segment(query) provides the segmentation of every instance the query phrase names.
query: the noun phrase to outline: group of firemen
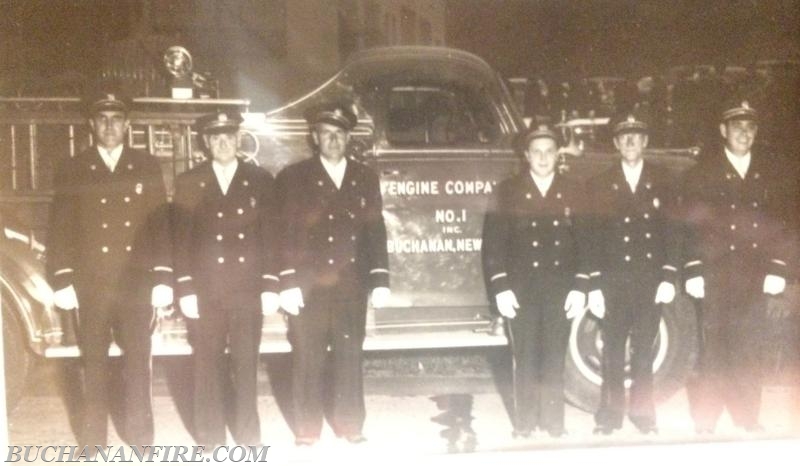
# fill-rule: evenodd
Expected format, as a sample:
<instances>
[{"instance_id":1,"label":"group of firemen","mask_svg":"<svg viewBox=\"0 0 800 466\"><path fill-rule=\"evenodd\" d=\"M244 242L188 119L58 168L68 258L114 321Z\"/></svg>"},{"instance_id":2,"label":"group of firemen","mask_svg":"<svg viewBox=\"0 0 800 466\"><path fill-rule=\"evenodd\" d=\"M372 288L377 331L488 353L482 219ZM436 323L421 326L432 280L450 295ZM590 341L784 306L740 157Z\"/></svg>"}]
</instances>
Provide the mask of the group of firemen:
<instances>
[{"instance_id":1,"label":"group of firemen","mask_svg":"<svg viewBox=\"0 0 800 466\"><path fill-rule=\"evenodd\" d=\"M745 98L728 102L719 116L718 127L723 145L702 155L701 161L679 180L659 165L643 158L648 142L648 124L635 112L621 114L612 122L613 142L620 159L608 169L581 185L558 173L558 135L548 126L534 127L521 139L521 149L530 168L500 184L484 223L483 254L486 278L499 313L505 318L513 356L514 436L529 437L537 428L556 438L564 435L564 363L571 318L582 317L586 309L600 321L602 344L602 381L600 403L595 415L595 434L609 435L623 426L625 415L642 434L658 433L653 387L653 362L663 305L674 301L677 283L685 282L685 292L699 303L699 367L687 386L693 420L698 434L711 434L726 407L734 423L748 432L760 432L761 359L768 295L779 295L785 290L790 240L779 212L783 206L780 165L767 154L752 149L758 129L758 113ZM626 401L625 370L629 361L631 387Z\"/></svg>"},{"instance_id":2,"label":"group of firemen","mask_svg":"<svg viewBox=\"0 0 800 466\"><path fill-rule=\"evenodd\" d=\"M209 159L177 177L174 201L168 205L159 164L151 155L125 146L131 108L121 95L103 92L87 100L87 116L95 145L62 163L57 172L50 222L48 273L57 307L77 313L84 390L80 440L83 445L106 446L110 391L108 346L115 340L122 351L124 415L120 438L132 445L152 445L154 433L151 400L151 333L156 310L176 303L186 318L193 355L193 434L199 445L226 445L228 431L236 444L261 445L257 400L257 368L262 317L285 310L292 349L293 428L298 446L317 443L325 417L336 435L352 443L363 443L364 404L362 358L367 303L383 308L390 300L387 241L378 176L363 164L346 157L350 131L359 121L350 104L327 102L308 111L312 156L283 170L276 178L237 157L240 114L220 110L195 122ZM482 255L490 297L506 321L513 356L514 436L527 437L538 428L557 438L564 435L563 369L570 321L588 311L601 321L603 344L601 404L596 415L596 434L609 434L622 427L626 409L625 371L626 343L630 338L631 387L627 415L644 434L658 432L653 394L653 352L662 306L674 299L679 278L690 296L702 301L702 346L698 376L688 388L697 432L710 432L726 406L736 424L749 431L759 431L759 328L765 318L766 296L783 293L787 272L782 221L774 212L778 169L765 154L751 151L758 127L758 113L744 100L737 100L722 112L719 127L725 149L707 156L680 182L642 156L648 143L648 126L636 113L624 114L613 123L614 144L621 160L584 186L558 173L559 139L551 127L535 126L522 135L520 149L529 168L500 184L486 215ZM231 410L225 399L225 386L232 386Z\"/></svg>"},{"instance_id":3,"label":"group of firemen","mask_svg":"<svg viewBox=\"0 0 800 466\"><path fill-rule=\"evenodd\" d=\"M221 111L202 117L195 123L209 159L177 177L174 202L168 206L160 166L154 157L124 145L129 126L129 105L121 95L106 93L89 98L87 115L94 139L93 147L63 162L58 171L51 214L48 271L57 307L76 311L83 372L83 410L80 434L81 445L106 446L109 408L109 344L116 340L122 352L124 418L119 435L130 445L152 445L154 433L150 391L151 332L156 310L177 302L186 320L194 356L193 435L208 451L227 442L226 426L237 445L261 445L257 400L257 368L262 318L283 308L288 316L293 365L294 428L297 445L312 445L319 439L325 412L336 435L352 443L363 443L364 402L361 358L368 298L377 309L390 299L386 232L382 217L382 202L377 175L360 163L345 157L350 133L358 119L347 104L332 102L315 107L308 115L314 156L282 171L275 181L267 171L237 158L240 114ZM231 414L224 395L226 386L232 386ZM325 394L331 394L331 410L327 411Z\"/></svg>"}]
</instances>

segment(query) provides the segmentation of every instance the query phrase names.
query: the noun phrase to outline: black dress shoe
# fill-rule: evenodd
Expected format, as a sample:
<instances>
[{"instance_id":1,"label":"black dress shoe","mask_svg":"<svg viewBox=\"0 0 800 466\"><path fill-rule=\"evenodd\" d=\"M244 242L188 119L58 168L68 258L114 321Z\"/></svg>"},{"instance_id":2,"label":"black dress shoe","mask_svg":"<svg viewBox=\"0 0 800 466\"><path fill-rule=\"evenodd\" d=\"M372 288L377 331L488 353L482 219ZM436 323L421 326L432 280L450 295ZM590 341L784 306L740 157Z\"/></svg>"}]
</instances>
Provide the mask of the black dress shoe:
<instances>
[{"instance_id":1,"label":"black dress shoe","mask_svg":"<svg viewBox=\"0 0 800 466\"><path fill-rule=\"evenodd\" d=\"M552 429L547 429L547 431L548 435L552 438L560 438L564 437L568 435L568 433L565 429L561 428L554 428Z\"/></svg>"},{"instance_id":2,"label":"black dress shoe","mask_svg":"<svg viewBox=\"0 0 800 466\"><path fill-rule=\"evenodd\" d=\"M658 429L656 425L643 425L641 426L637 426L637 428L640 433L644 435L651 435L649 434L657 435L658 433Z\"/></svg>"},{"instance_id":3,"label":"black dress shoe","mask_svg":"<svg viewBox=\"0 0 800 466\"><path fill-rule=\"evenodd\" d=\"M349 443L354 444L359 444L363 443L367 441L366 437L362 434L354 434L352 435L348 435L344 437Z\"/></svg>"},{"instance_id":4,"label":"black dress shoe","mask_svg":"<svg viewBox=\"0 0 800 466\"><path fill-rule=\"evenodd\" d=\"M526 429L519 430L516 429L512 431L512 438L530 438L532 434L532 430Z\"/></svg>"},{"instance_id":5,"label":"black dress shoe","mask_svg":"<svg viewBox=\"0 0 800 466\"><path fill-rule=\"evenodd\" d=\"M607 436L611 435L614 431L615 430L613 427L606 425L601 424L594 427L593 434L596 435L602 435Z\"/></svg>"}]
</instances>

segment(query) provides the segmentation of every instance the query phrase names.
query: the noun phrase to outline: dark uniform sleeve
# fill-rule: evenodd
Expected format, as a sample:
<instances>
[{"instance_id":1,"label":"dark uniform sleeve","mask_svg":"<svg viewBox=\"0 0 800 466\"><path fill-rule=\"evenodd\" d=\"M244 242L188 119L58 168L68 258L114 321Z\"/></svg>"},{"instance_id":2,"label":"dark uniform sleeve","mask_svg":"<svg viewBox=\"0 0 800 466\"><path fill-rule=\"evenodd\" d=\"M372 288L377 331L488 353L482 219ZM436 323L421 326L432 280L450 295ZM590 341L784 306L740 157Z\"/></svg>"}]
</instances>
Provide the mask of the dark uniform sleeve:
<instances>
[{"instance_id":1,"label":"dark uniform sleeve","mask_svg":"<svg viewBox=\"0 0 800 466\"><path fill-rule=\"evenodd\" d=\"M80 232L78 217L79 200L74 171L75 163L71 158L63 161L57 169L54 184L55 195L50 208L48 231L48 247L47 270L48 278L53 289L59 290L73 284L78 251L78 236Z\"/></svg>"},{"instance_id":2,"label":"dark uniform sleeve","mask_svg":"<svg viewBox=\"0 0 800 466\"><path fill-rule=\"evenodd\" d=\"M679 201L676 181L670 174L665 172L662 179L666 181L662 185L662 189L660 198L662 204L661 227L664 240L664 262L662 265L662 281L674 284L678 280L679 276L678 272L681 266L681 250L683 238L682 231L682 222L679 207Z\"/></svg>"},{"instance_id":3,"label":"dark uniform sleeve","mask_svg":"<svg viewBox=\"0 0 800 466\"><path fill-rule=\"evenodd\" d=\"M298 180L293 180L292 167L287 167L278 174L275 185L275 199L278 216L278 225L279 251L277 255L280 285L282 291L300 286L297 277L297 260L300 256L299 239L300 230L298 223L302 218L297 204L298 200L292 189L297 184Z\"/></svg>"},{"instance_id":4,"label":"dark uniform sleeve","mask_svg":"<svg viewBox=\"0 0 800 466\"><path fill-rule=\"evenodd\" d=\"M175 295L179 298L197 293L192 272L192 256L194 221L194 213L198 200L194 183L192 183L191 174L186 174L177 177L175 197L171 214L173 238L173 250L175 285Z\"/></svg>"},{"instance_id":5,"label":"dark uniform sleeve","mask_svg":"<svg viewBox=\"0 0 800 466\"><path fill-rule=\"evenodd\" d=\"M278 207L274 190L275 184L270 174L266 172L263 177L261 192L259 219L261 239L262 277L263 285L262 292L280 292L279 280L280 262L278 255L280 244L279 238Z\"/></svg>"},{"instance_id":6,"label":"dark uniform sleeve","mask_svg":"<svg viewBox=\"0 0 800 466\"><path fill-rule=\"evenodd\" d=\"M585 204L586 210L583 216L582 227L582 238L584 263L590 277L589 290L603 289L604 285L603 266L603 250L607 236L607 223L610 219L610 199L604 196L605 190L600 188L601 183L597 178L587 181L585 190L586 200Z\"/></svg>"},{"instance_id":7,"label":"dark uniform sleeve","mask_svg":"<svg viewBox=\"0 0 800 466\"><path fill-rule=\"evenodd\" d=\"M500 293L511 289L506 262L510 235L510 216L506 210L506 183L500 185L498 189L490 199L484 220L482 236L482 257L485 280L490 295L490 299Z\"/></svg>"},{"instance_id":8,"label":"dark uniform sleeve","mask_svg":"<svg viewBox=\"0 0 800 466\"><path fill-rule=\"evenodd\" d=\"M592 229L588 196L583 185L576 185L574 191L572 232L577 249L576 254L577 267L573 289L585 293L589 292L592 287L590 277L592 270L591 250L592 246Z\"/></svg>"},{"instance_id":9,"label":"dark uniform sleeve","mask_svg":"<svg viewBox=\"0 0 800 466\"><path fill-rule=\"evenodd\" d=\"M148 268L152 273L153 284L171 285L173 281L172 243L170 237L169 205L167 202L166 191L160 166L158 160L147 154L149 160L145 182L149 185L147 190L149 194L147 212L148 210L147 227L148 244L145 248L149 251L148 258Z\"/></svg>"},{"instance_id":10,"label":"dark uniform sleeve","mask_svg":"<svg viewBox=\"0 0 800 466\"><path fill-rule=\"evenodd\" d=\"M712 208L705 203L702 196L702 188L705 182L700 175L704 168L696 166L688 172L682 183L681 195L677 201L677 216L680 220L681 230L681 259L684 279L686 280L704 275L704 259L700 245L701 230Z\"/></svg>"},{"instance_id":11,"label":"dark uniform sleeve","mask_svg":"<svg viewBox=\"0 0 800 466\"><path fill-rule=\"evenodd\" d=\"M368 250L369 282L370 289L381 287L389 287L389 276L387 242L387 233L382 213L383 207L379 181L377 174L368 171L368 208L365 225L366 246Z\"/></svg>"}]
</instances>

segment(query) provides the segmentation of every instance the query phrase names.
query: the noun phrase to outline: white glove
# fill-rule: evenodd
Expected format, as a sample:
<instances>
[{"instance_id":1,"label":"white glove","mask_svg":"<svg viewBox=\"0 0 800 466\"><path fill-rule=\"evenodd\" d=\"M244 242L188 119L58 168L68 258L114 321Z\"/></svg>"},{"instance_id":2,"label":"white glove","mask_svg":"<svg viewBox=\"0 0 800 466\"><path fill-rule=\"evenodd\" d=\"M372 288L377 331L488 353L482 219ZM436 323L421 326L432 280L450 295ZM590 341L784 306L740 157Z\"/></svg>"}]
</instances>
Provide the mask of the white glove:
<instances>
[{"instance_id":1,"label":"white glove","mask_svg":"<svg viewBox=\"0 0 800 466\"><path fill-rule=\"evenodd\" d=\"M157 308L164 308L170 306L173 302L174 299L172 287L160 284L153 287L151 294L151 303L152 307Z\"/></svg>"},{"instance_id":2,"label":"white glove","mask_svg":"<svg viewBox=\"0 0 800 466\"><path fill-rule=\"evenodd\" d=\"M704 290L704 279L701 275L697 277L694 277L686 281L685 285L685 289L687 293L692 297L698 299L703 299L705 295Z\"/></svg>"},{"instance_id":3,"label":"white glove","mask_svg":"<svg viewBox=\"0 0 800 466\"><path fill-rule=\"evenodd\" d=\"M197 295L193 294L179 298L179 305L184 316L190 319L199 319L198 300Z\"/></svg>"},{"instance_id":4,"label":"white glove","mask_svg":"<svg viewBox=\"0 0 800 466\"><path fill-rule=\"evenodd\" d=\"M267 316L276 313L280 306L280 298L278 293L272 292L262 292L260 296L261 300L261 305L262 315Z\"/></svg>"},{"instance_id":5,"label":"white glove","mask_svg":"<svg viewBox=\"0 0 800 466\"><path fill-rule=\"evenodd\" d=\"M588 295L587 306L590 312L594 315L599 319L603 319L606 311L604 298L603 294L601 290L591 290Z\"/></svg>"},{"instance_id":6,"label":"white glove","mask_svg":"<svg viewBox=\"0 0 800 466\"><path fill-rule=\"evenodd\" d=\"M786 285L786 280L779 276L768 274L765 278L763 286L763 292L767 294L774 295L778 295L784 292Z\"/></svg>"},{"instance_id":7,"label":"white glove","mask_svg":"<svg viewBox=\"0 0 800 466\"><path fill-rule=\"evenodd\" d=\"M376 309L386 307L391 297L391 292L389 288L385 287L378 287L372 290L371 299L372 307Z\"/></svg>"},{"instance_id":8,"label":"white glove","mask_svg":"<svg viewBox=\"0 0 800 466\"><path fill-rule=\"evenodd\" d=\"M54 292L53 296L55 305L59 308L66 310L71 310L76 309L79 307L76 293L73 285L69 285L69 286Z\"/></svg>"},{"instance_id":9,"label":"white glove","mask_svg":"<svg viewBox=\"0 0 800 466\"><path fill-rule=\"evenodd\" d=\"M566 318L571 319L582 316L586 308L586 294L579 291L573 290L568 293L565 301L564 308L566 312Z\"/></svg>"},{"instance_id":10,"label":"white glove","mask_svg":"<svg viewBox=\"0 0 800 466\"><path fill-rule=\"evenodd\" d=\"M505 290L505 291L498 293L495 297L498 310L502 316L512 319L516 316L516 310L520 307L513 291L509 290Z\"/></svg>"},{"instance_id":11,"label":"white glove","mask_svg":"<svg viewBox=\"0 0 800 466\"><path fill-rule=\"evenodd\" d=\"M674 285L670 282L662 281L659 285L656 292L655 299L655 304L661 304L659 303L667 304L671 303L674 299L676 293Z\"/></svg>"},{"instance_id":12,"label":"white glove","mask_svg":"<svg viewBox=\"0 0 800 466\"><path fill-rule=\"evenodd\" d=\"M280 292L280 306L290 314L297 316L300 312L300 308L304 307L304 303L301 288L296 287Z\"/></svg>"}]
</instances>

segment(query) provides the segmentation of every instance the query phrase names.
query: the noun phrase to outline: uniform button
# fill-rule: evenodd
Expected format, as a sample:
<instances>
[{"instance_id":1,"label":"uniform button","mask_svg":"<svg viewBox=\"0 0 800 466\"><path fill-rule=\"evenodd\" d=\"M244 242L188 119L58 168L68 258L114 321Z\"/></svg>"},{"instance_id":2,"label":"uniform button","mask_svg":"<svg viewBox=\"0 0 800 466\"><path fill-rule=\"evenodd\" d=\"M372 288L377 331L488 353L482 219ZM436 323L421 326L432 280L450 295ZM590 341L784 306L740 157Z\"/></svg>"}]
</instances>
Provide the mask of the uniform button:
<instances>
[{"instance_id":1,"label":"uniform button","mask_svg":"<svg viewBox=\"0 0 800 466\"><path fill-rule=\"evenodd\" d=\"M539 265L538 261L534 261L536 262L533 262L533 267L536 268L539 266Z\"/></svg>"},{"instance_id":2,"label":"uniform button","mask_svg":"<svg viewBox=\"0 0 800 466\"><path fill-rule=\"evenodd\" d=\"M626 255L624 258L625 261L628 262L632 259L631 258L629 255Z\"/></svg>"},{"instance_id":3,"label":"uniform button","mask_svg":"<svg viewBox=\"0 0 800 466\"><path fill-rule=\"evenodd\" d=\"M752 243L752 247L755 248L759 247L758 246L757 243Z\"/></svg>"},{"instance_id":4,"label":"uniform button","mask_svg":"<svg viewBox=\"0 0 800 466\"><path fill-rule=\"evenodd\" d=\"M107 253L109 250L110 249L106 246L103 246L101 249L101 250L103 253Z\"/></svg>"},{"instance_id":5,"label":"uniform button","mask_svg":"<svg viewBox=\"0 0 800 466\"><path fill-rule=\"evenodd\" d=\"M222 241L223 239L223 235L219 234L216 236L216 240L218 241Z\"/></svg>"},{"instance_id":6,"label":"uniform button","mask_svg":"<svg viewBox=\"0 0 800 466\"><path fill-rule=\"evenodd\" d=\"M238 259L240 263L244 263L245 262L245 258L243 257L239 257Z\"/></svg>"},{"instance_id":7,"label":"uniform button","mask_svg":"<svg viewBox=\"0 0 800 466\"><path fill-rule=\"evenodd\" d=\"M102 198L100 202L103 204L106 204L107 203L107 199L106 198Z\"/></svg>"},{"instance_id":8,"label":"uniform button","mask_svg":"<svg viewBox=\"0 0 800 466\"><path fill-rule=\"evenodd\" d=\"M108 224L107 223L103 223L102 226L103 229L107 229L108 228Z\"/></svg>"},{"instance_id":9,"label":"uniform button","mask_svg":"<svg viewBox=\"0 0 800 466\"><path fill-rule=\"evenodd\" d=\"M329 220L333 220L334 217L333 214L329 214L328 216Z\"/></svg>"},{"instance_id":10,"label":"uniform button","mask_svg":"<svg viewBox=\"0 0 800 466\"><path fill-rule=\"evenodd\" d=\"M125 227L130 227L131 223L130 221L125 221L124 224Z\"/></svg>"},{"instance_id":11,"label":"uniform button","mask_svg":"<svg viewBox=\"0 0 800 466\"><path fill-rule=\"evenodd\" d=\"M124 202L127 203L131 202L130 201L130 197L126 196L124 198Z\"/></svg>"},{"instance_id":12,"label":"uniform button","mask_svg":"<svg viewBox=\"0 0 800 466\"><path fill-rule=\"evenodd\" d=\"M223 212L222 213L221 211L217 213L217 217L219 218L223 218L224 215Z\"/></svg>"},{"instance_id":13,"label":"uniform button","mask_svg":"<svg viewBox=\"0 0 800 466\"><path fill-rule=\"evenodd\" d=\"M329 236L328 239L329 242L333 242L334 240L335 239L331 236Z\"/></svg>"},{"instance_id":14,"label":"uniform button","mask_svg":"<svg viewBox=\"0 0 800 466\"><path fill-rule=\"evenodd\" d=\"M239 239L244 239L245 237L246 236L242 233L239 233L238 236Z\"/></svg>"},{"instance_id":15,"label":"uniform button","mask_svg":"<svg viewBox=\"0 0 800 466\"><path fill-rule=\"evenodd\" d=\"M538 247L538 241L533 241L532 244L533 247Z\"/></svg>"},{"instance_id":16,"label":"uniform button","mask_svg":"<svg viewBox=\"0 0 800 466\"><path fill-rule=\"evenodd\" d=\"M333 260L332 258L328 260L329 265L330 264L334 264L334 258Z\"/></svg>"},{"instance_id":17,"label":"uniform button","mask_svg":"<svg viewBox=\"0 0 800 466\"><path fill-rule=\"evenodd\" d=\"M645 235L646 238L649 239L650 239L652 235L650 234L652 233L646 232Z\"/></svg>"},{"instance_id":18,"label":"uniform button","mask_svg":"<svg viewBox=\"0 0 800 466\"><path fill-rule=\"evenodd\" d=\"M649 213L644 213L643 217L645 218L643 219L649 219Z\"/></svg>"},{"instance_id":19,"label":"uniform button","mask_svg":"<svg viewBox=\"0 0 800 466\"><path fill-rule=\"evenodd\" d=\"M224 264L225 259L224 261L224 257L219 257L218 259L218 263L222 264L223 262Z\"/></svg>"},{"instance_id":20,"label":"uniform button","mask_svg":"<svg viewBox=\"0 0 800 466\"><path fill-rule=\"evenodd\" d=\"M753 202L753 204L752 204L754 208L757 208L758 206L758 202Z\"/></svg>"},{"instance_id":21,"label":"uniform button","mask_svg":"<svg viewBox=\"0 0 800 466\"><path fill-rule=\"evenodd\" d=\"M125 248L126 251L130 252L132 248L131 247L130 245L127 245Z\"/></svg>"},{"instance_id":22,"label":"uniform button","mask_svg":"<svg viewBox=\"0 0 800 466\"><path fill-rule=\"evenodd\" d=\"M756 222L753 223L753 228L758 228L758 223Z\"/></svg>"},{"instance_id":23,"label":"uniform button","mask_svg":"<svg viewBox=\"0 0 800 466\"><path fill-rule=\"evenodd\" d=\"M560 245L560 241L559 240L555 240L554 244L555 246L559 246Z\"/></svg>"},{"instance_id":24,"label":"uniform button","mask_svg":"<svg viewBox=\"0 0 800 466\"><path fill-rule=\"evenodd\" d=\"M735 204L731 204L731 206L730 206L732 210L735 210L736 209L736 205Z\"/></svg>"},{"instance_id":25,"label":"uniform button","mask_svg":"<svg viewBox=\"0 0 800 466\"><path fill-rule=\"evenodd\" d=\"M355 262L355 258L351 257L350 260L351 263L354 263Z\"/></svg>"},{"instance_id":26,"label":"uniform button","mask_svg":"<svg viewBox=\"0 0 800 466\"><path fill-rule=\"evenodd\" d=\"M731 230L736 230L736 226L735 224L731 224L730 227Z\"/></svg>"},{"instance_id":27,"label":"uniform button","mask_svg":"<svg viewBox=\"0 0 800 466\"><path fill-rule=\"evenodd\" d=\"M237 210L237 214L241 215L243 214L243 210L242 208L238 208Z\"/></svg>"},{"instance_id":28,"label":"uniform button","mask_svg":"<svg viewBox=\"0 0 800 466\"><path fill-rule=\"evenodd\" d=\"M731 244L729 247L730 250L733 251L736 249L735 246L736 245Z\"/></svg>"},{"instance_id":29,"label":"uniform button","mask_svg":"<svg viewBox=\"0 0 800 466\"><path fill-rule=\"evenodd\" d=\"M533 221L531 224L532 227L536 227L537 226L537 222Z\"/></svg>"},{"instance_id":30,"label":"uniform button","mask_svg":"<svg viewBox=\"0 0 800 466\"><path fill-rule=\"evenodd\" d=\"M558 220L554 220L553 223L554 226L558 226L559 225L559 221Z\"/></svg>"},{"instance_id":31,"label":"uniform button","mask_svg":"<svg viewBox=\"0 0 800 466\"><path fill-rule=\"evenodd\" d=\"M557 260L555 261L554 262L554 266L559 266L560 264L561 263Z\"/></svg>"},{"instance_id":32,"label":"uniform button","mask_svg":"<svg viewBox=\"0 0 800 466\"><path fill-rule=\"evenodd\" d=\"M350 239L352 240L350 241L354 241L356 240L356 236L354 235L352 235Z\"/></svg>"},{"instance_id":33,"label":"uniform button","mask_svg":"<svg viewBox=\"0 0 800 466\"><path fill-rule=\"evenodd\" d=\"M652 255L649 251L646 255L647 258L650 259L652 258Z\"/></svg>"},{"instance_id":34,"label":"uniform button","mask_svg":"<svg viewBox=\"0 0 800 466\"><path fill-rule=\"evenodd\" d=\"M629 236L625 236L623 239L624 242L628 242L630 241L630 237Z\"/></svg>"},{"instance_id":35,"label":"uniform button","mask_svg":"<svg viewBox=\"0 0 800 466\"><path fill-rule=\"evenodd\" d=\"M625 223L629 223L630 221L630 217L625 217L624 220Z\"/></svg>"}]
</instances>

